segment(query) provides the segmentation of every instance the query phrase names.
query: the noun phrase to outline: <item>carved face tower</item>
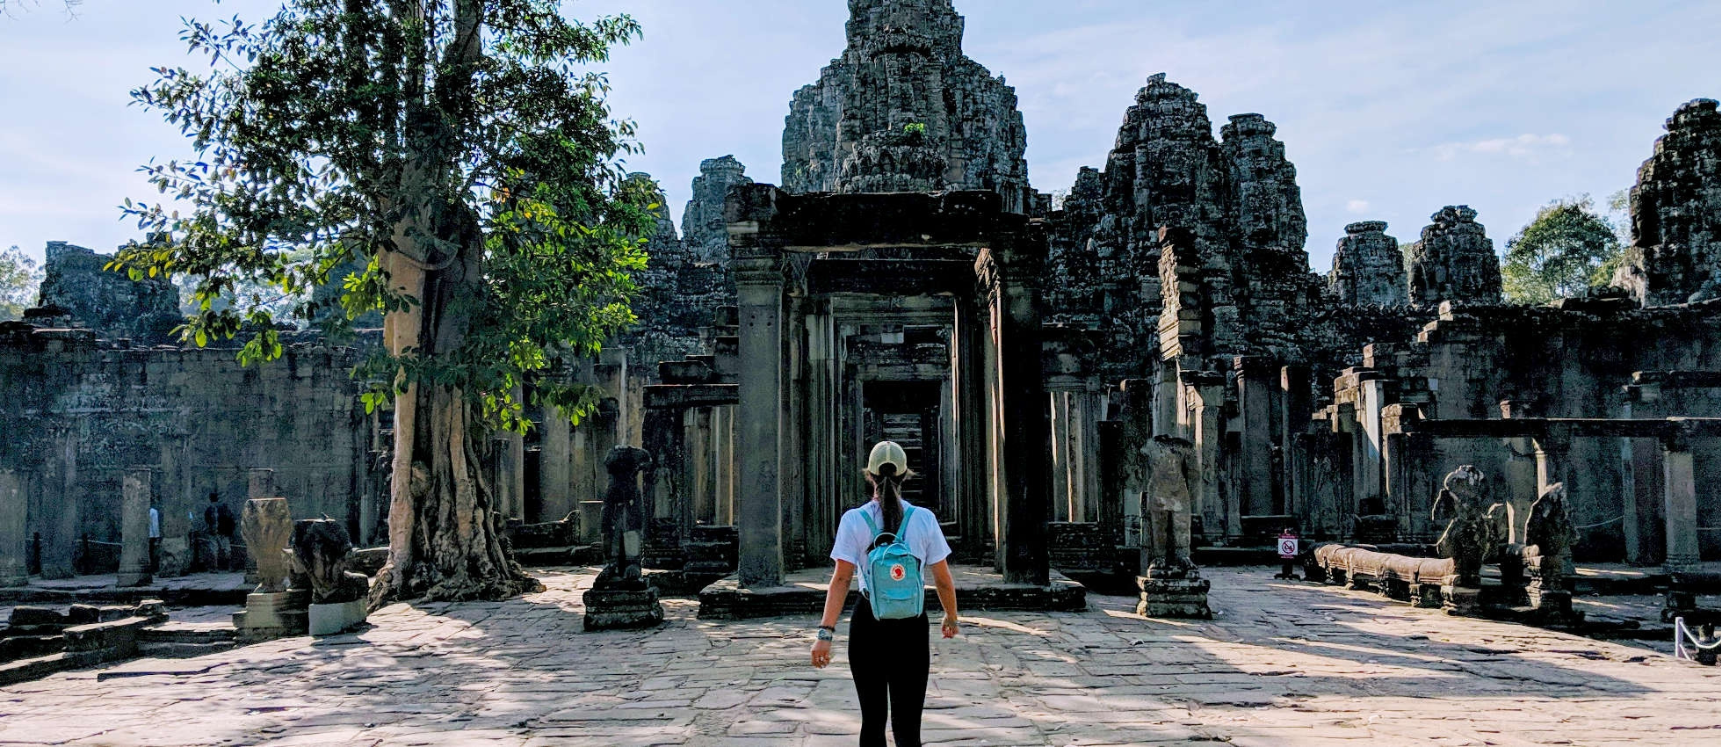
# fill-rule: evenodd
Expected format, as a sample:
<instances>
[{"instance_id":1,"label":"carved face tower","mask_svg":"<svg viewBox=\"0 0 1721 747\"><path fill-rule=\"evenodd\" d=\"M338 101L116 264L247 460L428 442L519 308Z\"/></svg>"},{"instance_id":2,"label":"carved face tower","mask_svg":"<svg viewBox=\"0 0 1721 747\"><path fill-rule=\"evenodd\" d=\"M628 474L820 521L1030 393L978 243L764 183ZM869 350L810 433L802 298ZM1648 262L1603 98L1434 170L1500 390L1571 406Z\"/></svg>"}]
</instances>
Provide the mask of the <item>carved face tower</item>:
<instances>
[{"instance_id":1,"label":"carved face tower","mask_svg":"<svg viewBox=\"0 0 1721 747\"><path fill-rule=\"evenodd\" d=\"M851 0L847 50L822 71L819 82L795 93L784 135L783 186L791 192L919 192L949 190L991 190L1002 194L1007 211L1024 212L1030 195L1025 157L1026 135L1014 90L961 52L964 22L949 0Z\"/></svg>"}]
</instances>

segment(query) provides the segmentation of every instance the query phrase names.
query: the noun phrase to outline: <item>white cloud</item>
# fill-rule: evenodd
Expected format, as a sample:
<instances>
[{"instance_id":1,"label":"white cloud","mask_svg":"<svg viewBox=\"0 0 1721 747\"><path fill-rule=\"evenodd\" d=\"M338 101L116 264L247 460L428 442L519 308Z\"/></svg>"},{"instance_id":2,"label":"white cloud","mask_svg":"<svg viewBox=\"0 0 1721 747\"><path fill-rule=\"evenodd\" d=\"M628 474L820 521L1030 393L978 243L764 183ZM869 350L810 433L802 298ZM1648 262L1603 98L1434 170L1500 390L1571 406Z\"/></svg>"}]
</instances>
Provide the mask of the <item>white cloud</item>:
<instances>
[{"instance_id":1,"label":"white cloud","mask_svg":"<svg viewBox=\"0 0 1721 747\"><path fill-rule=\"evenodd\" d=\"M1370 207L1370 202L1366 200L1354 199L1346 202L1346 210L1351 213L1356 214L1361 214L1367 212Z\"/></svg>"},{"instance_id":2,"label":"white cloud","mask_svg":"<svg viewBox=\"0 0 1721 747\"><path fill-rule=\"evenodd\" d=\"M1470 142L1449 143L1438 146L1434 149L1441 161L1450 161L1464 154L1503 155L1516 159L1526 159L1546 153L1565 155L1570 153L1571 140L1568 136L1557 133L1542 135L1526 133L1516 137L1484 139Z\"/></svg>"}]
</instances>

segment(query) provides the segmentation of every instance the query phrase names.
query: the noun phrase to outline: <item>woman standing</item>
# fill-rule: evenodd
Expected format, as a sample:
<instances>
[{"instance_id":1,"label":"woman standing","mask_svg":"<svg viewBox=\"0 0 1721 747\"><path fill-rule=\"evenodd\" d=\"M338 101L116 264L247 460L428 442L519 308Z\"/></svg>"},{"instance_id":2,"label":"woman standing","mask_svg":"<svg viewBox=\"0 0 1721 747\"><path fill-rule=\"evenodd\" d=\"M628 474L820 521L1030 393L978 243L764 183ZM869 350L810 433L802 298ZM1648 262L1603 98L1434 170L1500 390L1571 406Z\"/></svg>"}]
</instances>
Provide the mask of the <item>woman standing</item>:
<instances>
[{"instance_id":1,"label":"woman standing","mask_svg":"<svg viewBox=\"0 0 1721 747\"><path fill-rule=\"evenodd\" d=\"M898 595L888 600L874 588L915 587L926 574L933 578L943 611L942 634L947 639L958 635L958 619L954 586L947 560L951 551L933 511L911 505L900 496L903 482L913 476L906 463L906 453L897 443L885 441L873 447L865 474L874 491L872 501L843 515L830 556L837 563L827 594L823 618L811 656L815 668L829 665L836 628L852 580L859 572L863 597L851 617L849 652L850 667L862 711L861 747L884 747L886 719L890 719L897 747L919 747L921 717L930 669L929 621L923 608L924 591L912 603L915 614L904 612L904 598Z\"/></svg>"}]
</instances>

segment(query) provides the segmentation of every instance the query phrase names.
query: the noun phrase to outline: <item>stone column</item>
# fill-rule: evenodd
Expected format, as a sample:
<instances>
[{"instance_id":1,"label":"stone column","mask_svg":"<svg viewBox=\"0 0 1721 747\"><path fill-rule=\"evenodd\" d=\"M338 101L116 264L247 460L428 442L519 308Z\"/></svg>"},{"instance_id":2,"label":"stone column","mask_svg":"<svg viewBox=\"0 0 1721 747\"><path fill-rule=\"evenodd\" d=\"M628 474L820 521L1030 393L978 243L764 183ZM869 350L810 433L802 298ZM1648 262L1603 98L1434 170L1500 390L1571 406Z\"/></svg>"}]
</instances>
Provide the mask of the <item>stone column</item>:
<instances>
[{"instance_id":1,"label":"stone column","mask_svg":"<svg viewBox=\"0 0 1721 747\"><path fill-rule=\"evenodd\" d=\"M734 489L735 474L733 466L735 456L733 452L733 406L715 407L713 419L713 428L715 440L715 510L714 523L719 526L733 526L735 522Z\"/></svg>"},{"instance_id":2,"label":"stone column","mask_svg":"<svg viewBox=\"0 0 1721 747\"><path fill-rule=\"evenodd\" d=\"M24 487L28 480L27 473L10 469L0 469L0 587L26 586L29 580L26 565L29 540L27 529L28 502Z\"/></svg>"},{"instance_id":3,"label":"stone column","mask_svg":"<svg viewBox=\"0 0 1721 747\"><path fill-rule=\"evenodd\" d=\"M1022 233L1004 237L995 246L983 251L979 263L983 285L989 285L998 323L1002 456L1005 502L1002 513L1001 547L1005 582L1043 586L1050 582L1046 523L1050 515L1050 428L1042 368L1041 296L1039 287L1046 249L1044 226L1031 223Z\"/></svg>"},{"instance_id":4,"label":"stone column","mask_svg":"<svg viewBox=\"0 0 1721 747\"><path fill-rule=\"evenodd\" d=\"M117 585L121 587L145 586L151 583L149 536L153 469L145 465L127 468L123 478L121 524L121 547Z\"/></svg>"},{"instance_id":5,"label":"stone column","mask_svg":"<svg viewBox=\"0 0 1721 747\"><path fill-rule=\"evenodd\" d=\"M1051 517L1053 521L1074 521L1072 495L1070 490L1069 437L1069 400L1066 392L1050 392L1050 419L1052 478L1051 482L1053 511Z\"/></svg>"},{"instance_id":6,"label":"stone column","mask_svg":"<svg viewBox=\"0 0 1721 747\"><path fill-rule=\"evenodd\" d=\"M786 297L780 361L782 368L780 431L779 489L782 503L783 551L787 569L800 568L805 562L807 543L805 524L808 495L806 487L807 450L809 422L808 414L806 345L808 322L808 302L803 296Z\"/></svg>"},{"instance_id":7,"label":"stone column","mask_svg":"<svg viewBox=\"0 0 1721 747\"><path fill-rule=\"evenodd\" d=\"M76 487L78 483L77 466L78 453L77 428L72 423L51 424L44 467L37 482L37 505L40 509L41 558L41 577L52 580L67 579L75 576L75 558L79 536L79 511Z\"/></svg>"},{"instance_id":8,"label":"stone column","mask_svg":"<svg viewBox=\"0 0 1721 747\"><path fill-rule=\"evenodd\" d=\"M1378 371L1358 372L1358 398L1355 415L1358 426L1354 434L1356 447L1353 462L1353 496L1359 506L1371 499L1380 499L1385 495L1383 453L1384 441L1381 423L1384 393L1384 384Z\"/></svg>"},{"instance_id":9,"label":"stone column","mask_svg":"<svg viewBox=\"0 0 1721 747\"><path fill-rule=\"evenodd\" d=\"M859 500L842 494L838 486L838 455L841 444L837 363L834 320L830 305L826 302L817 305L808 323L808 403L810 415L808 451L807 498L811 511L808 523L811 544L809 555L828 549L833 542L841 514L849 500Z\"/></svg>"},{"instance_id":10,"label":"stone column","mask_svg":"<svg viewBox=\"0 0 1721 747\"><path fill-rule=\"evenodd\" d=\"M1687 570L1700 564L1699 521L1693 453L1690 447L1690 439L1682 433L1667 437L1663 442L1665 472L1664 489L1666 528L1666 567L1672 571Z\"/></svg>"},{"instance_id":11,"label":"stone column","mask_svg":"<svg viewBox=\"0 0 1721 747\"><path fill-rule=\"evenodd\" d=\"M178 577L188 573L192 557L190 534L192 522L189 515L195 508L195 500L185 473L188 462L185 452L189 440L185 434L173 434L163 438L159 445L162 479L157 489L161 522L161 538L157 551L156 577Z\"/></svg>"},{"instance_id":12,"label":"stone column","mask_svg":"<svg viewBox=\"0 0 1721 747\"><path fill-rule=\"evenodd\" d=\"M1308 431L1313 411L1313 401L1311 383L1312 374L1309 366L1297 364L1282 367L1279 399L1282 404L1280 410L1281 420L1278 430L1283 466L1283 513L1297 516L1301 522L1307 522L1311 514L1303 494L1306 482L1296 446L1300 436Z\"/></svg>"},{"instance_id":13,"label":"stone column","mask_svg":"<svg viewBox=\"0 0 1721 747\"><path fill-rule=\"evenodd\" d=\"M1278 387L1278 368L1270 359L1258 357L1238 357L1234 361L1238 390L1238 408L1242 426L1239 458L1241 469L1240 473L1241 511L1246 517L1275 514L1272 451L1272 394Z\"/></svg>"},{"instance_id":14,"label":"stone column","mask_svg":"<svg viewBox=\"0 0 1721 747\"><path fill-rule=\"evenodd\" d=\"M1223 536L1236 539L1242 534L1241 505L1236 487L1222 499L1219 488L1220 458L1225 425L1222 416L1224 401L1225 376L1216 372L1190 372L1183 375L1188 386L1194 390L1197 399L1192 440L1195 445L1202 478L1196 490L1196 506L1192 508L1192 515L1202 515L1204 530L1210 537L1223 531Z\"/></svg>"},{"instance_id":15,"label":"stone column","mask_svg":"<svg viewBox=\"0 0 1721 747\"><path fill-rule=\"evenodd\" d=\"M713 524L715 516L715 504L713 470L713 407L700 407L691 412L691 470L690 483L694 524Z\"/></svg>"},{"instance_id":16,"label":"stone column","mask_svg":"<svg viewBox=\"0 0 1721 747\"><path fill-rule=\"evenodd\" d=\"M782 585L784 561L782 527L783 498L780 489L781 448L782 360L783 277L774 257L742 260L735 262L740 309L740 355L738 377L739 400L737 415L739 573L741 585L748 588L768 588Z\"/></svg>"},{"instance_id":17,"label":"stone column","mask_svg":"<svg viewBox=\"0 0 1721 747\"><path fill-rule=\"evenodd\" d=\"M1634 455L1633 439L1622 437L1619 441L1620 461L1620 488L1624 506L1623 530L1626 548L1626 563L1634 565L1644 565L1644 545L1640 523L1640 512ZM1621 417L1628 420L1633 418L1633 403L1629 397L1631 387L1627 387L1628 397L1623 403Z\"/></svg>"},{"instance_id":18,"label":"stone column","mask_svg":"<svg viewBox=\"0 0 1721 747\"><path fill-rule=\"evenodd\" d=\"M540 426L541 442L538 482L541 509L537 521L559 521L576 510L573 469L574 461L574 437L572 423L552 408L546 407ZM590 464L583 465L590 471Z\"/></svg>"},{"instance_id":19,"label":"stone column","mask_svg":"<svg viewBox=\"0 0 1721 747\"><path fill-rule=\"evenodd\" d=\"M1434 452L1432 439L1424 433L1415 432L1415 424L1421 419L1421 411L1414 407L1400 404L1386 407L1382 412L1380 428L1384 434L1382 460L1384 464L1387 512L1398 517L1397 531L1414 533L1426 526L1431 506L1440 485L1431 465Z\"/></svg>"}]
</instances>

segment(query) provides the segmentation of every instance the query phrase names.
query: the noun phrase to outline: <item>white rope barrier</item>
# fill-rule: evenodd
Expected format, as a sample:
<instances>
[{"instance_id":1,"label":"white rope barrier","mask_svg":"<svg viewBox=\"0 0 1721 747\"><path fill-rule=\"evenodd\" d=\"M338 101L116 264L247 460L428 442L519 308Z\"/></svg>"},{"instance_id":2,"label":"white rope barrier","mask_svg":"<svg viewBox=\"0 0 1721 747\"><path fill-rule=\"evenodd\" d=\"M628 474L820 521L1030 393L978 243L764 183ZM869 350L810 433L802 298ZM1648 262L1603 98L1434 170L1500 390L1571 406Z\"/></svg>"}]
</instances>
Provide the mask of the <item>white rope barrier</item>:
<instances>
[{"instance_id":1,"label":"white rope barrier","mask_svg":"<svg viewBox=\"0 0 1721 747\"><path fill-rule=\"evenodd\" d=\"M1686 626L1683 616L1675 619L1675 658L1684 660L1697 661L1698 654L1707 654L1721 650L1721 638L1706 644Z\"/></svg>"},{"instance_id":2,"label":"white rope barrier","mask_svg":"<svg viewBox=\"0 0 1721 747\"><path fill-rule=\"evenodd\" d=\"M1592 524L1574 527L1575 530L1585 530L1598 528L1625 521L1624 520L1626 516L1622 515L1603 522Z\"/></svg>"}]
</instances>

